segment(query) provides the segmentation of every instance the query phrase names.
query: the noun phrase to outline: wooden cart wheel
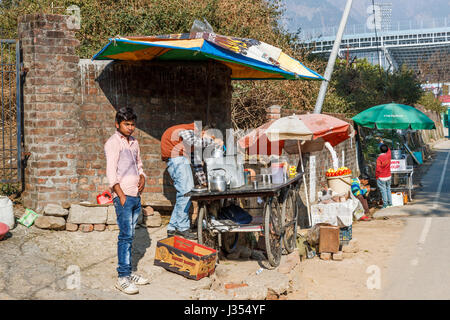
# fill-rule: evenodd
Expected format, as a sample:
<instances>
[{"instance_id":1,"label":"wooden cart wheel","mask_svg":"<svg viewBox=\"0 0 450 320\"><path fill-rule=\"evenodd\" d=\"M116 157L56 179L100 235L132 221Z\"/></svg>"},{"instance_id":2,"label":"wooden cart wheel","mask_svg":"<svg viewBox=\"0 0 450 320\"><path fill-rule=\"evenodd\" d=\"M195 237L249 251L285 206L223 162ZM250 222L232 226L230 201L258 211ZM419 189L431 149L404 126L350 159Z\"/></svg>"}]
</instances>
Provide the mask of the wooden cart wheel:
<instances>
[{"instance_id":1,"label":"wooden cart wheel","mask_svg":"<svg viewBox=\"0 0 450 320\"><path fill-rule=\"evenodd\" d=\"M273 267L277 267L280 263L282 252L282 228L281 213L280 206L276 197L271 197L267 199L264 210L264 231L266 250L269 263Z\"/></svg>"},{"instance_id":2,"label":"wooden cart wheel","mask_svg":"<svg viewBox=\"0 0 450 320\"><path fill-rule=\"evenodd\" d=\"M210 225L211 217L208 213L207 207L205 203L201 203L203 204L199 204L199 209L197 227L198 243L217 250L219 249L218 238L218 234L211 231L207 229L207 226Z\"/></svg>"},{"instance_id":3,"label":"wooden cart wheel","mask_svg":"<svg viewBox=\"0 0 450 320\"><path fill-rule=\"evenodd\" d=\"M297 226L298 210L296 193L296 189L290 189L284 202L283 203L281 212L282 230L284 230L283 242L285 250L289 253L293 252L296 247Z\"/></svg>"}]
</instances>

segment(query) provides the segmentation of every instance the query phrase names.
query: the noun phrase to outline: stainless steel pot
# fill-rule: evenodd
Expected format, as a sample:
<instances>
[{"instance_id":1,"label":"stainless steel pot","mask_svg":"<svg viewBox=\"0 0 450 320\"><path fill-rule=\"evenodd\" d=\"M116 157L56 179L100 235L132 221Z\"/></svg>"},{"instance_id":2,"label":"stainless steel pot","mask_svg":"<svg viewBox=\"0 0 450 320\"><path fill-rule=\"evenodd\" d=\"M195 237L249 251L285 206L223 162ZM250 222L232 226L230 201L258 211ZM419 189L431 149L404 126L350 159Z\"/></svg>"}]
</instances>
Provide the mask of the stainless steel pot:
<instances>
[{"instance_id":1,"label":"stainless steel pot","mask_svg":"<svg viewBox=\"0 0 450 320\"><path fill-rule=\"evenodd\" d=\"M215 169L208 175L209 177L209 190L211 191L218 192L222 192L227 190L227 186L229 182L226 176L226 171L223 169Z\"/></svg>"}]
</instances>

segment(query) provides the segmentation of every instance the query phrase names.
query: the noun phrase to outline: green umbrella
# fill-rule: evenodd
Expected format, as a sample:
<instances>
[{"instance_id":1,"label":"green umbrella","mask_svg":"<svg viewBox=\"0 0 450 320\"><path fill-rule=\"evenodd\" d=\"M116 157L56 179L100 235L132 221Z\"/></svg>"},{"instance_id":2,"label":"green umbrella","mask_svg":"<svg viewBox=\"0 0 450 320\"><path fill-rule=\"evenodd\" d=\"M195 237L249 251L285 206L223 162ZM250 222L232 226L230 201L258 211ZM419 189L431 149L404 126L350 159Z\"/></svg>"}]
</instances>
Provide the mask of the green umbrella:
<instances>
[{"instance_id":1,"label":"green umbrella","mask_svg":"<svg viewBox=\"0 0 450 320\"><path fill-rule=\"evenodd\" d=\"M422 112L411 106L393 103L378 105L365 110L353 117L352 120L357 124L364 127L380 129L406 129L410 128L415 130L430 129L435 129L435 124L431 119Z\"/></svg>"}]
</instances>

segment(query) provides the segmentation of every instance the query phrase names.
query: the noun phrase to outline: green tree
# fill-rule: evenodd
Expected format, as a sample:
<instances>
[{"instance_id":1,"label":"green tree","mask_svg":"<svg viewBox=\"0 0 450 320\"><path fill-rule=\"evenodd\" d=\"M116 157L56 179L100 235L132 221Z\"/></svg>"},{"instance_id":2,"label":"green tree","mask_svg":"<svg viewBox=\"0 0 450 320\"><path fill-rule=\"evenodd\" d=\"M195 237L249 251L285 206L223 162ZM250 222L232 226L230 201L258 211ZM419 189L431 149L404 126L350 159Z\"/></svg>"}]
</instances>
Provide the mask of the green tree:
<instances>
[{"instance_id":1,"label":"green tree","mask_svg":"<svg viewBox=\"0 0 450 320\"><path fill-rule=\"evenodd\" d=\"M387 76L384 84L386 88L386 94L382 97L381 101L384 103L394 102L408 105L412 105L418 101L422 97L423 91L421 88L419 79L416 76L413 70L409 69L404 65L399 69L395 70L392 74L387 74Z\"/></svg>"},{"instance_id":2,"label":"green tree","mask_svg":"<svg viewBox=\"0 0 450 320\"><path fill-rule=\"evenodd\" d=\"M279 22L284 9L282 0L169 0L61 0L57 1L45 0L29 0L15 1L9 0L9 4L0 8L0 31L3 31L3 37L17 38L17 18L22 15L32 13L50 13L67 14L65 8L73 4L80 7L81 21L81 28L76 35L81 44L77 50L80 58L90 58L106 44L109 38L119 35L123 36L152 35L189 32L194 20L205 18L212 26L216 33L231 36L257 39L278 47L291 56L303 62L308 67L323 74L326 62L307 58L308 52L302 49L296 50L295 47L298 43L298 36L286 31ZM313 110L320 82L303 80L293 81L268 81L233 81L234 93L232 103L233 112L236 116L234 123L238 127L256 126L265 121L265 107L276 104L304 111ZM248 113L261 115L257 117L245 117ZM52 9L51 2L59 9Z\"/></svg>"},{"instance_id":3,"label":"green tree","mask_svg":"<svg viewBox=\"0 0 450 320\"><path fill-rule=\"evenodd\" d=\"M343 113L353 116L366 109L376 105L394 102L403 104L412 105L418 101L423 93L418 80L413 71L403 66L399 69L391 73L383 70L376 66L372 65L365 59L358 59L349 65L345 60L337 60L331 81L331 85L335 91L335 95L347 102L342 104L341 109Z\"/></svg>"},{"instance_id":4,"label":"green tree","mask_svg":"<svg viewBox=\"0 0 450 320\"><path fill-rule=\"evenodd\" d=\"M422 96L417 102L418 104L423 106L426 109L438 112L438 113L442 113L446 111L446 107L442 105L440 101L436 98L432 92L425 92Z\"/></svg>"}]
</instances>

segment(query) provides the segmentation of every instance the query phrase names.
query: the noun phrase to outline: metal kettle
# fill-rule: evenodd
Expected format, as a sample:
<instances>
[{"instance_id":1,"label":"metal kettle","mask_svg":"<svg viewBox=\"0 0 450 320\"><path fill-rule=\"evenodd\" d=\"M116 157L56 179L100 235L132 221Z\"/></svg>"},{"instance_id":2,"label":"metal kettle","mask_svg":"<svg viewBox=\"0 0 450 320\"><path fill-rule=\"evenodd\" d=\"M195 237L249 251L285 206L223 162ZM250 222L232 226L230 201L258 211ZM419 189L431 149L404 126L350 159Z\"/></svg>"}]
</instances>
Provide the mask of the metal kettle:
<instances>
[{"instance_id":1,"label":"metal kettle","mask_svg":"<svg viewBox=\"0 0 450 320\"><path fill-rule=\"evenodd\" d=\"M216 168L218 169L213 169L208 175L208 176L209 191L222 192L227 190L227 186L230 182L230 180L227 176L226 170L221 168ZM224 171L221 174L220 171Z\"/></svg>"}]
</instances>

